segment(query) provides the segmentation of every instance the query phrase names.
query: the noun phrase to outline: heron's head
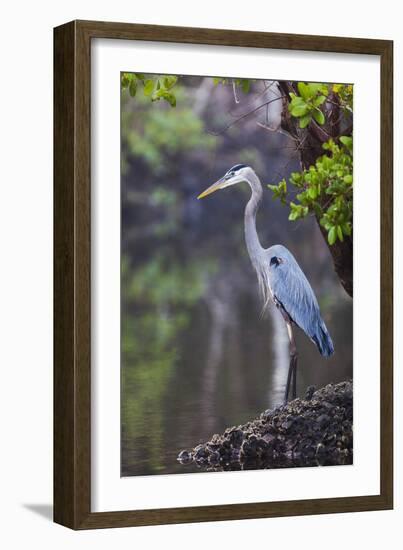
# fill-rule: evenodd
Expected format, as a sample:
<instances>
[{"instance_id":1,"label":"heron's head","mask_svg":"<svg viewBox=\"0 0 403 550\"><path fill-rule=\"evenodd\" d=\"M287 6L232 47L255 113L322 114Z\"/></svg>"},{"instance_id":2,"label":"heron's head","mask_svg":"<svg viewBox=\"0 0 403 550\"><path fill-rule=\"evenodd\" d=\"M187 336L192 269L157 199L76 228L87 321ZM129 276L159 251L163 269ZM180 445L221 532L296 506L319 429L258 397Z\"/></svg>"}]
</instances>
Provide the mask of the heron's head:
<instances>
[{"instance_id":1,"label":"heron's head","mask_svg":"<svg viewBox=\"0 0 403 550\"><path fill-rule=\"evenodd\" d=\"M245 182L249 182L249 175L252 170L249 166L242 164L237 164L228 170L225 175L212 185L203 191L197 198L199 199L203 198L212 193L216 191L238 183Z\"/></svg>"}]
</instances>

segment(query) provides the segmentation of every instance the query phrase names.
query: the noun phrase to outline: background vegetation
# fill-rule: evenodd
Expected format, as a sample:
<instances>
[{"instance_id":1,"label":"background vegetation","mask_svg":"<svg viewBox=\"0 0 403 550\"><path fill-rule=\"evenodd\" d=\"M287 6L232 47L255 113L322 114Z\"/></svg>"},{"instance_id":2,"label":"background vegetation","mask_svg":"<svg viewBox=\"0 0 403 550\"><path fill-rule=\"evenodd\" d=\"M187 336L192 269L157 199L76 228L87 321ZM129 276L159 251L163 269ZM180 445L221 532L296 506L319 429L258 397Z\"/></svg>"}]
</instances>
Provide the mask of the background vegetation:
<instances>
[{"instance_id":1,"label":"background vegetation","mask_svg":"<svg viewBox=\"0 0 403 550\"><path fill-rule=\"evenodd\" d=\"M238 424L279 401L283 389L287 365L287 338L275 312L270 311L268 319L260 320L256 279L246 254L243 233L243 209L249 193L245 185L221 192L208 201L196 201L196 196L235 163L247 163L254 167L267 188L257 226L264 246L282 242L295 254L315 289L337 349L335 357L325 363L305 337L298 340L301 351L300 392L308 385L340 380L352 375L352 304L343 288L352 291L352 277L347 274L352 252L352 86L125 73L121 76L122 182L122 475L176 472L176 452L232 424Z\"/></svg>"}]
</instances>

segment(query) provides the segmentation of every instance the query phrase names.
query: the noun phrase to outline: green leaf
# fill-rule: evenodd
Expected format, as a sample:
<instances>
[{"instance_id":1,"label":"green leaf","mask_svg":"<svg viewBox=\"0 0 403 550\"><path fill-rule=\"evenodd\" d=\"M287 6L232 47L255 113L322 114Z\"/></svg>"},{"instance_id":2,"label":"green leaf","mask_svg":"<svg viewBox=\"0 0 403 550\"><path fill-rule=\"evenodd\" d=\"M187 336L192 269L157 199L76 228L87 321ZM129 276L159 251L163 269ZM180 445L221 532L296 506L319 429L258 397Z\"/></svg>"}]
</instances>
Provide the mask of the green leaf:
<instances>
[{"instance_id":1,"label":"green leaf","mask_svg":"<svg viewBox=\"0 0 403 550\"><path fill-rule=\"evenodd\" d=\"M290 103L289 108L290 112L293 116L297 117L304 116L309 111L309 107L302 98L297 97Z\"/></svg>"},{"instance_id":2,"label":"green leaf","mask_svg":"<svg viewBox=\"0 0 403 550\"><path fill-rule=\"evenodd\" d=\"M328 241L330 245L332 245L336 242L337 238L337 231L335 226L332 226L329 231L328 234Z\"/></svg>"},{"instance_id":3,"label":"green leaf","mask_svg":"<svg viewBox=\"0 0 403 550\"><path fill-rule=\"evenodd\" d=\"M127 73L123 73L121 79L121 84L123 88L125 88L129 85L130 81L130 75Z\"/></svg>"},{"instance_id":4,"label":"green leaf","mask_svg":"<svg viewBox=\"0 0 403 550\"><path fill-rule=\"evenodd\" d=\"M326 100L326 96L322 95L321 95L314 99L313 104L316 107L318 107L323 104Z\"/></svg>"},{"instance_id":5,"label":"green leaf","mask_svg":"<svg viewBox=\"0 0 403 550\"><path fill-rule=\"evenodd\" d=\"M167 92L169 93L164 94L163 96L166 101L168 101L171 106L172 107L176 107L176 98L174 94Z\"/></svg>"},{"instance_id":6,"label":"green leaf","mask_svg":"<svg viewBox=\"0 0 403 550\"><path fill-rule=\"evenodd\" d=\"M326 84L320 83L309 83L308 85L313 96L320 92L321 94L326 95L328 94L328 89Z\"/></svg>"},{"instance_id":7,"label":"green leaf","mask_svg":"<svg viewBox=\"0 0 403 550\"><path fill-rule=\"evenodd\" d=\"M348 236L351 236L351 224L349 223L344 223L342 226L343 233Z\"/></svg>"},{"instance_id":8,"label":"green leaf","mask_svg":"<svg viewBox=\"0 0 403 550\"><path fill-rule=\"evenodd\" d=\"M299 216L299 212L300 206L295 204L296 203L291 202L290 205L291 212L290 212L289 216L289 220L291 221L295 221Z\"/></svg>"},{"instance_id":9,"label":"green leaf","mask_svg":"<svg viewBox=\"0 0 403 550\"><path fill-rule=\"evenodd\" d=\"M306 206L298 205L292 202L290 204L291 211L289 215L289 219L290 221L294 221L302 217L304 217L308 214L309 210L310 209Z\"/></svg>"},{"instance_id":10,"label":"green leaf","mask_svg":"<svg viewBox=\"0 0 403 550\"><path fill-rule=\"evenodd\" d=\"M146 79L144 83L144 95L146 96L150 96L152 93L154 89L154 83L152 79Z\"/></svg>"},{"instance_id":11,"label":"green leaf","mask_svg":"<svg viewBox=\"0 0 403 550\"><path fill-rule=\"evenodd\" d=\"M352 137L348 136L342 136L339 138L341 143L351 152L352 152L353 145L353 141Z\"/></svg>"},{"instance_id":12,"label":"green leaf","mask_svg":"<svg viewBox=\"0 0 403 550\"><path fill-rule=\"evenodd\" d=\"M312 117L311 118L311 114L306 114L300 118L299 124L302 129L307 127L311 121Z\"/></svg>"},{"instance_id":13,"label":"green leaf","mask_svg":"<svg viewBox=\"0 0 403 550\"><path fill-rule=\"evenodd\" d=\"M315 119L318 124L323 125L325 122L325 117L323 112L318 108L314 110L312 114L313 118Z\"/></svg>"},{"instance_id":14,"label":"green leaf","mask_svg":"<svg viewBox=\"0 0 403 550\"><path fill-rule=\"evenodd\" d=\"M344 183L349 184L349 185L353 183L353 176L350 174L346 174L348 175L345 175L343 179Z\"/></svg>"},{"instance_id":15,"label":"green leaf","mask_svg":"<svg viewBox=\"0 0 403 550\"><path fill-rule=\"evenodd\" d=\"M250 88L250 80L248 79L243 79L242 82L242 90L244 94L247 94L249 92Z\"/></svg>"},{"instance_id":16,"label":"green leaf","mask_svg":"<svg viewBox=\"0 0 403 550\"><path fill-rule=\"evenodd\" d=\"M297 87L300 95L303 99L307 101L308 100L312 97L312 92L309 86L303 82L298 82Z\"/></svg>"},{"instance_id":17,"label":"green leaf","mask_svg":"<svg viewBox=\"0 0 403 550\"><path fill-rule=\"evenodd\" d=\"M337 227L337 235L340 241L343 241L344 239L343 230L342 232L342 228L339 224Z\"/></svg>"},{"instance_id":18,"label":"green leaf","mask_svg":"<svg viewBox=\"0 0 403 550\"><path fill-rule=\"evenodd\" d=\"M292 172L290 178L291 183L296 186L299 187L303 184L303 174L302 174L299 172Z\"/></svg>"},{"instance_id":19,"label":"green leaf","mask_svg":"<svg viewBox=\"0 0 403 550\"><path fill-rule=\"evenodd\" d=\"M271 190L273 194L272 198L275 199L280 199L281 203L286 203L287 189L287 184L285 179L282 179L278 185L267 184L267 187Z\"/></svg>"},{"instance_id":20,"label":"green leaf","mask_svg":"<svg viewBox=\"0 0 403 550\"><path fill-rule=\"evenodd\" d=\"M168 90L170 90L177 82L177 77L172 75L168 76L165 76L163 80L164 87Z\"/></svg>"},{"instance_id":21,"label":"green leaf","mask_svg":"<svg viewBox=\"0 0 403 550\"><path fill-rule=\"evenodd\" d=\"M130 81L129 88L129 92L131 97L135 97L137 90L137 80L138 79L134 78Z\"/></svg>"},{"instance_id":22,"label":"green leaf","mask_svg":"<svg viewBox=\"0 0 403 550\"><path fill-rule=\"evenodd\" d=\"M168 91L164 88L159 88L161 89L155 91L152 95L151 100L154 101L159 101L160 99L164 99L173 107L177 106L176 105L176 99L175 95L171 92Z\"/></svg>"}]
</instances>

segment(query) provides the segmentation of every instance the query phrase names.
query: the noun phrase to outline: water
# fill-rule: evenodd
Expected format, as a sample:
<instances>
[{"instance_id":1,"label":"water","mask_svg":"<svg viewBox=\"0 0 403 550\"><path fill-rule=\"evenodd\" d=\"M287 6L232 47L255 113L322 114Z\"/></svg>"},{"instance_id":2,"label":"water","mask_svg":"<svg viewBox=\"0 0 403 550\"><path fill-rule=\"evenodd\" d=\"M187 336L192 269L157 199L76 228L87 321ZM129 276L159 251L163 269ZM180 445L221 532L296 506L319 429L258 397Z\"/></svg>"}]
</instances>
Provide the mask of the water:
<instances>
[{"instance_id":1,"label":"water","mask_svg":"<svg viewBox=\"0 0 403 550\"><path fill-rule=\"evenodd\" d=\"M182 467L176 460L181 449L190 448L233 425L244 423L282 401L288 366L288 340L284 324L278 311L272 306L265 318L261 318L256 279L246 256L242 254L232 262L222 261L217 264L222 243L217 242L206 251L192 255L184 253L182 245L167 254L165 248L156 246L149 258L123 270L122 329L122 476L164 474L197 471L197 466ZM323 315L334 340L336 352L330 360L321 357L314 346L300 330L296 328L299 353L298 394L303 395L308 385L320 387L330 382L338 382L352 377L352 301L345 295L332 271L331 264L327 261L325 269L314 270L310 278L319 298Z\"/></svg>"}]
</instances>

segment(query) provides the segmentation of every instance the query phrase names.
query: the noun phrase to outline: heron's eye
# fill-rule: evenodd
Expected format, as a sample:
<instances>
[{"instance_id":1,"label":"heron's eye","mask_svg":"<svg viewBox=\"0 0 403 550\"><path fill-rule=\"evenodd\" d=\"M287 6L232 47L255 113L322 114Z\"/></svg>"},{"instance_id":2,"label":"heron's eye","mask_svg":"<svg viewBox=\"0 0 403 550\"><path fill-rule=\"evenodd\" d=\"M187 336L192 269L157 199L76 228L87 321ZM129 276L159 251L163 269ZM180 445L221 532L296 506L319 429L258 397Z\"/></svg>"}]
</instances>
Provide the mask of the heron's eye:
<instances>
[{"instance_id":1,"label":"heron's eye","mask_svg":"<svg viewBox=\"0 0 403 550\"><path fill-rule=\"evenodd\" d=\"M270 266L274 266L276 267L282 262L281 258L279 258L275 256L273 256L270 261Z\"/></svg>"}]
</instances>

